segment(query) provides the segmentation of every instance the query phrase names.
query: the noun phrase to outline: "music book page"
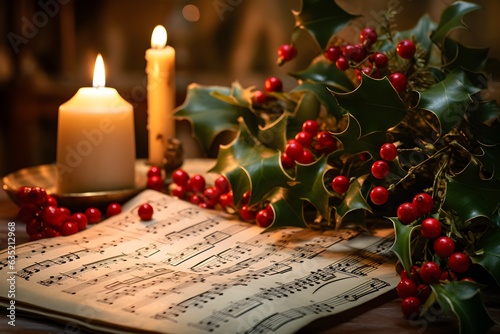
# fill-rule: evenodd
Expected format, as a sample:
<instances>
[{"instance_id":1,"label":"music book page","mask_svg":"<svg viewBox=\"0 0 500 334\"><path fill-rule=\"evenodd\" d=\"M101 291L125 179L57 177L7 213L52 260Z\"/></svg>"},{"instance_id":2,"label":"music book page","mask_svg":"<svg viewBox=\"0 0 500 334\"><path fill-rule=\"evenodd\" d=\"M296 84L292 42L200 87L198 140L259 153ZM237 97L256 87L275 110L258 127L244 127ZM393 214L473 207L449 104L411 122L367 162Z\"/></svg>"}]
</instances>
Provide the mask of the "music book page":
<instances>
[{"instance_id":1,"label":"music book page","mask_svg":"<svg viewBox=\"0 0 500 334\"><path fill-rule=\"evenodd\" d=\"M146 190L123 206L123 212L74 235L31 242L16 246L14 266L6 248L0 254L0 284L2 307L9 307L14 299L15 308L65 321L70 324L108 332L209 333L292 333L318 318L340 312L370 300L394 288L399 281L395 268L395 259L390 250L394 238L392 229L386 230L386 235L378 236L352 230L330 230L322 232L298 228L284 228L266 232L255 225L239 221L219 212L208 210L156 191ZM154 207L154 215L152 221L141 221L136 208L147 201ZM15 288L15 299L8 295L13 283Z\"/></svg>"}]
</instances>

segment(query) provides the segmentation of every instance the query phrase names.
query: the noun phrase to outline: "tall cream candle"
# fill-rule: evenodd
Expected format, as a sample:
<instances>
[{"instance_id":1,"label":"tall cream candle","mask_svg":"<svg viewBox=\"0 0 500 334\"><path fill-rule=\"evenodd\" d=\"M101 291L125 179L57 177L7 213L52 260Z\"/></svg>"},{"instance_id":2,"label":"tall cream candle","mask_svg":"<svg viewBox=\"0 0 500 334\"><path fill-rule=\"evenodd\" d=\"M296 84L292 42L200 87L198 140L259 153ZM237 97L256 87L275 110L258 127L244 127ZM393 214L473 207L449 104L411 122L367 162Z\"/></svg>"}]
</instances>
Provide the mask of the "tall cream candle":
<instances>
[{"instance_id":1,"label":"tall cream candle","mask_svg":"<svg viewBox=\"0 0 500 334\"><path fill-rule=\"evenodd\" d=\"M167 32L163 26L156 26L152 33L151 44L151 48L146 51L145 57L147 62L146 71L148 80L147 85L147 101L148 121L149 143L148 149L149 153L149 163L161 166L164 162L164 155L166 148L167 140L175 136L175 121L173 115L173 111L175 107L175 49L167 45Z\"/></svg>"},{"instance_id":2,"label":"tall cream candle","mask_svg":"<svg viewBox=\"0 0 500 334\"><path fill-rule=\"evenodd\" d=\"M114 88L105 87L104 65L101 55L98 55L95 68L93 86L80 88L71 99L59 107L57 145L58 193L77 193L129 189L135 187L135 137L133 111L132 105L123 99Z\"/></svg>"}]
</instances>

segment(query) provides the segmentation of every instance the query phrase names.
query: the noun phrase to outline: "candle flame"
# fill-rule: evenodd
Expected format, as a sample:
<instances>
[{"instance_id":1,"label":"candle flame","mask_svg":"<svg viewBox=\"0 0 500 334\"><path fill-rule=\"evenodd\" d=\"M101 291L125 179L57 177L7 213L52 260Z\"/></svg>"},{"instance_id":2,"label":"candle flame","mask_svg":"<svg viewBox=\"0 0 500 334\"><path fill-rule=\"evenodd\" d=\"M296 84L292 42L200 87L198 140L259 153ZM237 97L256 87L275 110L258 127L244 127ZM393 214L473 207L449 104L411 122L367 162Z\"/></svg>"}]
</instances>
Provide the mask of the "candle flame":
<instances>
[{"instance_id":1,"label":"candle flame","mask_svg":"<svg viewBox=\"0 0 500 334\"><path fill-rule=\"evenodd\" d=\"M157 25L154 29L152 34L151 41L151 47L154 48L163 48L166 46L167 42L167 32L165 28L161 25Z\"/></svg>"},{"instance_id":2,"label":"candle flame","mask_svg":"<svg viewBox=\"0 0 500 334\"><path fill-rule=\"evenodd\" d=\"M98 54L95 65L94 69L93 82L93 87L97 88L106 86L105 85L105 71L103 59L101 55L102 54Z\"/></svg>"}]
</instances>

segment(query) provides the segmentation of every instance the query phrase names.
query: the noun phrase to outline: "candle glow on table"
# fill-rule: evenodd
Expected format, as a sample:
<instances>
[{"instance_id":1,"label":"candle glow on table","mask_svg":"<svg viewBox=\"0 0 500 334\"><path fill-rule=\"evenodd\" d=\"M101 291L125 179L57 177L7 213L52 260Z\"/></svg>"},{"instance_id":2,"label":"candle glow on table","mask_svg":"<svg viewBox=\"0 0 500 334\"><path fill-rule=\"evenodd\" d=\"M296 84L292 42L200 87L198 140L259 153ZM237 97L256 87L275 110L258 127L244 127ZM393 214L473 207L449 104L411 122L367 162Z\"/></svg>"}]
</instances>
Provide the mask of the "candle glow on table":
<instances>
[{"instance_id":1,"label":"candle glow on table","mask_svg":"<svg viewBox=\"0 0 500 334\"><path fill-rule=\"evenodd\" d=\"M74 96L59 107L57 146L57 159L58 175L57 192L61 194L119 190L135 188L135 136L133 112L133 108L131 104L124 100L114 88L105 87L105 80L104 65L101 55L98 55L94 72L93 87L81 87Z\"/></svg>"},{"instance_id":2,"label":"candle glow on table","mask_svg":"<svg viewBox=\"0 0 500 334\"><path fill-rule=\"evenodd\" d=\"M164 154L167 147L167 139L175 137L175 121L173 115L173 111L175 107L175 49L167 45L167 32L164 27L159 25L153 31L151 41L151 48L146 51L145 57L147 62L146 71L148 80L147 87L148 133L149 131L149 162L154 165L162 166L164 163Z\"/></svg>"}]
</instances>

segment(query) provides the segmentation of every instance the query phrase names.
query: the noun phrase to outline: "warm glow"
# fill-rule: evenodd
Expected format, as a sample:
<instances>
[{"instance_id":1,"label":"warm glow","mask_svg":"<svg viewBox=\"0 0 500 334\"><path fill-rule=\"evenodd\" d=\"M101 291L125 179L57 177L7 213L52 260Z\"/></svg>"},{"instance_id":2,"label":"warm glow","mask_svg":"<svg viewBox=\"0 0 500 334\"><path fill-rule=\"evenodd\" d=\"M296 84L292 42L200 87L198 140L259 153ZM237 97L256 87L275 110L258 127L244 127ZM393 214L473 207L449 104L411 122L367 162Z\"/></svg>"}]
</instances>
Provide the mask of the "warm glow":
<instances>
[{"instance_id":1,"label":"warm glow","mask_svg":"<svg viewBox=\"0 0 500 334\"><path fill-rule=\"evenodd\" d=\"M166 46L167 42L167 33L166 29L162 26L161 25L157 25L154 29L152 34L151 43L151 47L156 49L159 48L163 48Z\"/></svg>"},{"instance_id":2,"label":"warm glow","mask_svg":"<svg viewBox=\"0 0 500 334\"><path fill-rule=\"evenodd\" d=\"M106 86L105 85L105 71L103 59L101 55L102 54L98 54L95 65L93 79L93 87L97 88Z\"/></svg>"},{"instance_id":3,"label":"warm glow","mask_svg":"<svg viewBox=\"0 0 500 334\"><path fill-rule=\"evenodd\" d=\"M197 22L200 18L200 11L198 7L192 4L187 4L189 5L184 6L182 10L182 14L185 19L190 22Z\"/></svg>"}]
</instances>

